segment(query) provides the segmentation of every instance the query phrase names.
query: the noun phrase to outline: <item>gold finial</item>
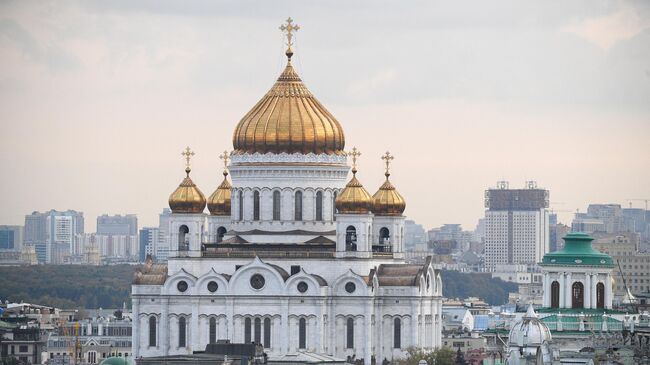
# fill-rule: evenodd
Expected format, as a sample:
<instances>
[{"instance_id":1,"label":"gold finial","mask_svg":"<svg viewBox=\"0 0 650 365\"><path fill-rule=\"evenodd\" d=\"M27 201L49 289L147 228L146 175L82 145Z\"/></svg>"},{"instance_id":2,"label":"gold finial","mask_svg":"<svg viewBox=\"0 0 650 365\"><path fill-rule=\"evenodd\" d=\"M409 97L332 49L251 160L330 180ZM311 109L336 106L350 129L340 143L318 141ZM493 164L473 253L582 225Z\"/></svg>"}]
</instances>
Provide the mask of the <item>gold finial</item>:
<instances>
[{"instance_id":1,"label":"gold finial","mask_svg":"<svg viewBox=\"0 0 650 365\"><path fill-rule=\"evenodd\" d=\"M224 176L228 175L228 163L230 159L230 154L227 152L229 151L225 151L218 157L223 160L224 166L224 173L223 171Z\"/></svg>"},{"instance_id":2,"label":"gold finial","mask_svg":"<svg viewBox=\"0 0 650 365\"><path fill-rule=\"evenodd\" d=\"M186 162L186 172L188 175L191 170L190 165L190 163L191 157L195 155L195 153L188 147L180 154L185 158Z\"/></svg>"},{"instance_id":3,"label":"gold finial","mask_svg":"<svg viewBox=\"0 0 650 365\"><path fill-rule=\"evenodd\" d=\"M386 166L385 175L386 177L390 176L390 165L392 160L394 160L394 156L389 153L391 152L387 151L384 155L382 155L381 159L384 160Z\"/></svg>"},{"instance_id":4,"label":"gold finial","mask_svg":"<svg viewBox=\"0 0 650 365\"><path fill-rule=\"evenodd\" d=\"M297 24L293 24L293 20L290 16L286 21L286 24L282 24L279 28L282 32L286 33L287 41L287 45L288 47L285 53L290 61L293 54L292 47L293 43L292 40L293 36L293 32L297 32L300 28Z\"/></svg>"},{"instance_id":5,"label":"gold finial","mask_svg":"<svg viewBox=\"0 0 650 365\"><path fill-rule=\"evenodd\" d=\"M357 159L360 155L361 157L361 153L356 147L352 147L354 148L349 152L345 153L348 155L352 157L352 173L355 174L356 174L357 170Z\"/></svg>"}]
</instances>

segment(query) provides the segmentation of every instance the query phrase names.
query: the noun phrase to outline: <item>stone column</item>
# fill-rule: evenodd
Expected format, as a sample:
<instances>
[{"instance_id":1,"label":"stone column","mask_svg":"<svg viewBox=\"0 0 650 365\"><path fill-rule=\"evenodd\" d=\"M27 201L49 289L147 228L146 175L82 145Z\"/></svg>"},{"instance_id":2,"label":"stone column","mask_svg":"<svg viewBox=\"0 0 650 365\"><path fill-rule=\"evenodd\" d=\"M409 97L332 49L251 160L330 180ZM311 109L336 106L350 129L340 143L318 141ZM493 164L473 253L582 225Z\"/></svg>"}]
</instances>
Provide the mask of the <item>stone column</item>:
<instances>
[{"instance_id":1,"label":"stone column","mask_svg":"<svg viewBox=\"0 0 650 365\"><path fill-rule=\"evenodd\" d=\"M234 336L234 298L226 299L226 313L227 329L226 338L230 340L232 343L236 343L236 340Z\"/></svg>"},{"instance_id":2,"label":"stone column","mask_svg":"<svg viewBox=\"0 0 650 365\"><path fill-rule=\"evenodd\" d=\"M132 321L133 325L132 334L132 350L134 358L138 358L140 349L140 332L141 322L139 310L140 306L140 302L139 298L134 298L132 302Z\"/></svg>"},{"instance_id":3,"label":"stone column","mask_svg":"<svg viewBox=\"0 0 650 365\"><path fill-rule=\"evenodd\" d=\"M169 331L170 333L169 324L169 299L165 298L161 299L161 312L159 337L160 341L160 347L162 356L169 356Z\"/></svg>"},{"instance_id":4,"label":"stone column","mask_svg":"<svg viewBox=\"0 0 650 365\"><path fill-rule=\"evenodd\" d=\"M549 273L545 273L544 275L543 282L543 307L550 307L550 298L549 277Z\"/></svg>"},{"instance_id":5,"label":"stone column","mask_svg":"<svg viewBox=\"0 0 650 365\"><path fill-rule=\"evenodd\" d=\"M590 280L591 286L591 308L593 309L597 308L597 289L596 291L598 280L598 274L593 274L592 272L591 277L591 282Z\"/></svg>"},{"instance_id":6,"label":"stone column","mask_svg":"<svg viewBox=\"0 0 650 365\"><path fill-rule=\"evenodd\" d=\"M372 341L373 335L372 327L373 305L372 300L370 300L366 305L364 321L365 329L366 334L364 340L365 340L364 347L364 365L371 365L372 351Z\"/></svg>"},{"instance_id":7,"label":"stone column","mask_svg":"<svg viewBox=\"0 0 650 365\"><path fill-rule=\"evenodd\" d=\"M564 302L564 298L566 295L564 294L565 288L564 275L567 273L558 273L557 276L557 280L559 284L560 282L560 308L564 308L565 307Z\"/></svg>"},{"instance_id":8,"label":"stone column","mask_svg":"<svg viewBox=\"0 0 650 365\"><path fill-rule=\"evenodd\" d=\"M289 325L288 323L289 319L289 304L288 299L283 299L282 302L282 313L281 311L282 320L281 324L282 328L282 333L286 335L287 333L288 335ZM289 340L288 342L285 337L285 342L283 347L281 350L283 355L289 353L290 345Z\"/></svg>"},{"instance_id":9,"label":"stone column","mask_svg":"<svg viewBox=\"0 0 650 365\"><path fill-rule=\"evenodd\" d=\"M419 347L418 336L419 313L418 312L417 304L414 300L411 304L411 320L411 345L414 347Z\"/></svg>"},{"instance_id":10,"label":"stone column","mask_svg":"<svg viewBox=\"0 0 650 365\"><path fill-rule=\"evenodd\" d=\"M591 273L585 273L584 293L583 294L584 308L587 309L592 308L591 297L592 290L591 279Z\"/></svg>"},{"instance_id":11,"label":"stone column","mask_svg":"<svg viewBox=\"0 0 650 365\"><path fill-rule=\"evenodd\" d=\"M610 309L612 308L612 290L611 279L611 275L609 272L606 276L605 281L605 308Z\"/></svg>"},{"instance_id":12,"label":"stone column","mask_svg":"<svg viewBox=\"0 0 650 365\"><path fill-rule=\"evenodd\" d=\"M384 343L383 338L384 327L383 310L383 306L384 304L382 299L377 299L376 303L376 307L375 311L376 315L375 321L376 321L375 341L376 351L375 349L376 357L376 363L381 364L384 358L383 351L383 347Z\"/></svg>"},{"instance_id":13,"label":"stone column","mask_svg":"<svg viewBox=\"0 0 650 365\"><path fill-rule=\"evenodd\" d=\"M200 334L199 327L199 298L193 298L192 309L192 315L190 323L190 339L189 346L191 351L203 351L206 349L201 347Z\"/></svg>"},{"instance_id":14,"label":"stone column","mask_svg":"<svg viewBox=\"0 0 650 365\"><path fill-rule=\"evenodd\" d=\"M572 274L573 273L569 272L566 275L566 283L565 288L566 286L565 293L565 302L566 308L572 308L572 283L573 285L572 278Z\"/></svg>"}]
</instances>

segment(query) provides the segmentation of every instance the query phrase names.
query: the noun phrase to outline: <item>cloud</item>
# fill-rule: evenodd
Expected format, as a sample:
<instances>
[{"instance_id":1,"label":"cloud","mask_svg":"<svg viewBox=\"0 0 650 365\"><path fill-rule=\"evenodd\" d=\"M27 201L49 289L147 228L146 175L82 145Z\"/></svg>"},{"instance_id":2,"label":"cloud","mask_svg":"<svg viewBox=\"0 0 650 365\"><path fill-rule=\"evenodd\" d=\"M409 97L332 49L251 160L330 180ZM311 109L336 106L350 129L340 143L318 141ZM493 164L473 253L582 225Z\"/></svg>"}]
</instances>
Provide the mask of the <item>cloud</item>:
<instances>
[{"instance_id":1,"label":"cloud","mask_svg":"<svg viewBox=\"0 0 650 365\"><path fill-rule=\"evenodd\" d=\"M608 50L619 42L632 38L644 31L650 28L650 17L641 9L635 8L629 4L625 4L620 6L618 10L608 15L591 18L583 19L576 21L562 29L563 31L575 34L594 44L604 50Z\"/></svg>"}]
</instances>

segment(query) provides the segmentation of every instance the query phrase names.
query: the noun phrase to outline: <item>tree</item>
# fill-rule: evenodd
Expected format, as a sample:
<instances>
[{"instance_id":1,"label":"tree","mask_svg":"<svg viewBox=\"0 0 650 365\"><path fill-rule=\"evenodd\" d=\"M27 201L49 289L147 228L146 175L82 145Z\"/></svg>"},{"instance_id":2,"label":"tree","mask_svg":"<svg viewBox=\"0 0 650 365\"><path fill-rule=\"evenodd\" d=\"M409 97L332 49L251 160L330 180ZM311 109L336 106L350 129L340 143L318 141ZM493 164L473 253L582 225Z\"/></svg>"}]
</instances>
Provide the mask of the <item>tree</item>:
<instances>
[{"instance_id":1,"label":"tree","mask_svg":"<svg viewBox=\"0 0 650 365\"><path fill-rule=\"evenodd\" d=\"M464 356L460 349L460 347L459 346L456 355L455 364L458 365L466 365L467 363L464 358Z\"/></svg>"},{"instance_id":2,"label":"tree","mask_svg":"<svg viewBox=\"0 0 650 365\"><path fill-rule=\"evenodd\" d=\"M415 347L410 347L406 349L408 354L407 358L399 361L399 365L418 365L420 360L425 360L428 365L455 365L454 357L455 355L452 349L445 348L441 348L428 352L427 352Z\"/></svg>"}]
</instances>

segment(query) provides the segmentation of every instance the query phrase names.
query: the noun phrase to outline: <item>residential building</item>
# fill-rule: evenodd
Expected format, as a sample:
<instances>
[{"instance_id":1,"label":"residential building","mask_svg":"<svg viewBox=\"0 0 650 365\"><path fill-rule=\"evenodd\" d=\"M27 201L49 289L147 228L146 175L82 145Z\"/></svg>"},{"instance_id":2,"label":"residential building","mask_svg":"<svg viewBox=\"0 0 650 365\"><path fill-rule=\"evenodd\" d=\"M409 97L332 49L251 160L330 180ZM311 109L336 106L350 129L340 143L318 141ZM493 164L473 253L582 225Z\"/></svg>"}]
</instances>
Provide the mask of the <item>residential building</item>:
<instances>
[{"instance_id":1,"label":"residential building","mask_svg":"<svg viewBox=\"0 0 650 365\"><path fill-rule=\"evenodd\" d=\"M114 215L110 216L106 214L97 217L97 227L96 240L101 257L108 259L116 259L137 260L139 255L137 216L133 214L121 215Z\"/></svg>"},{"instance_id":2,"label":"residential building","mask_svg":"<svg viewBox=\"0 0 650 365\"><path fill-rule=\"evenodd\" d=\"M158 260L159 259L159 247L161 240L160 235L160 231L158 227L145 227L140 230L139 235L139 255L140 261L144 262L145 258L150 255ZM165 258L166 260L166 253Z\"/></svg>"},{"instance_id":3,"label":"residential building","mask_svg":"<svg viewBox=\"0 0 650 365\"><path fill-rule=\"evenodd\" d=\"M405 250L410 251L427 251L427 235L425 230L422 225L418 224L412 220L405 220L404 225L404 233Z\"/></svg>"},{"instance_id":4,"label":"residential building","mask_svg":"<svg viewBox=\"0 0 650 365\"><path fill-rule=\"evenodd\" d=\"M602 234L596 236L593 247L604 253L610 255L614 260L616 266L613 272L613 288L616 301L621 302L627 293L627 288L634 295L645 292L650 291L650 252L639 252L638 249L640 241L638 233L620 233L613 235Z\"/></svg>"},{"instance_id":5,"label":"residential building","mask_svg":"<svg viewBox=\"0 0 650 365\"><path fill-rule=\"evenodd\" d=\"M69 260L69 256L74 254L76 235L84 233L84 220L83 213L72 210L62 211L51 210L44 213L35 212L25 217L25 228L24 243L35 246L38 259L40 263L55 264L61 264Z\"/></svg>"},{"instance_id":6,"label":"residential building","mask_svg":"<svg viewBox=\"0 0 650 365\"><path fill-rule=\"evenodd\" d=\"M97 235L114 236L112 235L121 236L133 236L138 234L138 225L137 216L133 214L121 215L114 215L110 216L106 214L97 217L97 227L96 231Z\"/></svg>"},{"instance_id":7,"label":"residential building","mask_svg":"<svg viewBox=\"0 0 650 365\"><path fill-rule=\"evenodd\" d=\"M12 251L21 252L23 243L23 226L11 225L0 225L0 251Z\"/></svg>"},{"instance_id":8,"label":"residential building","mask_svg":"<svg viewBox=\"0 0 650 365\"><path fill-rule=\"evenodd\" d=\"M543 255L549 251L549 213L547 209L549 202L549 190L539 189L534 181L528 181L524 189L510 189L506 181L497 182L497 187L487 190L485 194L485 205L487 209L485 213L485 268L492 271L500 264L524 264L533 265L541 261Z\"/></svg>"}]
</instances>

